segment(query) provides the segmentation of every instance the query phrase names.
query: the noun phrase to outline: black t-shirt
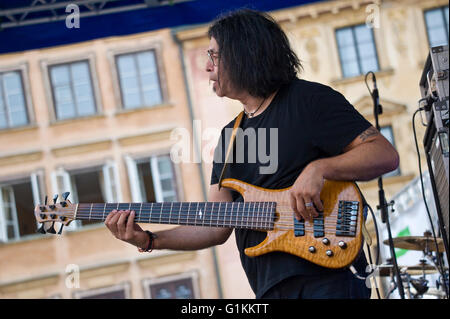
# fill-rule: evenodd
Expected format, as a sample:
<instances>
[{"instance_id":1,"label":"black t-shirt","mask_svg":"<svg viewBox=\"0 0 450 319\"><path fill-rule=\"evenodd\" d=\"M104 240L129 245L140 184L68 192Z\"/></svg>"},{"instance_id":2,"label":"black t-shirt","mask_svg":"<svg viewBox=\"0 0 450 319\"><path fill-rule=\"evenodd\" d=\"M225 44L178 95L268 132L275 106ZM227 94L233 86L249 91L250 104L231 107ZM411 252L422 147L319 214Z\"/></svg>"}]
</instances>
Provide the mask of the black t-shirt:
<instances>
[{"instance_id":1,"label":"black t-shirt","mask_svg":"<svg viewBox=\"0 0 450 319\"><path fill-rule=\"evenodd\" d=\"M233 161L228 165L224 178L235 178L259 187L274 189L290 187L308 163L320 158L335 156L341 153L346 146L371 125L341 94L329 87L318 83L295 79L290 84L280 88L269 106L258 116L251 118L243 117L236 140L233 155ZM288 253L274 252L255 257L247 257L244 252L245 248L254 246L263 241L266 236L265 232L242 229L235 229L236 242L240 253L241 262L248 278L251 287L259 299L268 289L282 280L295 275L308 275L340 271L321 267ZM223 128L220 140L216 148L211 180L211 184L217 184L221 173L230 137L235 119ZM355 265L359 272L364 272L366 261L363 253ZM243 201L242 196L233 190L233 201ZM243 149L239 139L244 141Z\"/></svg>"}]
</instances>

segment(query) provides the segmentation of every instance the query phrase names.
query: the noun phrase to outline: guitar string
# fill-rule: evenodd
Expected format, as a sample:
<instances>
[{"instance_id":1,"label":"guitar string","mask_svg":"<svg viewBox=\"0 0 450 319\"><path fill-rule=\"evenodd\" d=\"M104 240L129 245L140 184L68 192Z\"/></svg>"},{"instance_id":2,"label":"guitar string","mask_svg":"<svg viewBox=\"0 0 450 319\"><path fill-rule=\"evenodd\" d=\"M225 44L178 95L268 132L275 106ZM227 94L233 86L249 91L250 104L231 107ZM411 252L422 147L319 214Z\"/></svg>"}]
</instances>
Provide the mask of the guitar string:
<instances>
[{"instance_id":1,"label":"guitar string","mask_svg":"<svg viewBox=\"0 0 450 319\"><path fill-rule=\"evenodd\" d=\"M287 212L283 214L290 214L290 217L279 217L274 221L272 220L267 220L273 216L272 212L263 212L256 216L255 215L251 216L239 215L232 214L214 215L214 211L211 211L211 215L206 212L203 218L203 213L201 219L210 221L211 222L216 222L223 221L224 223L233 221L236 222L246 223L251 222L256 224L263 223L272 223L292 225L292 220L293 218L292 213ZM193 215L189 213L183 214L176 213L173 217L171 213L164 212L160 214L156 212L148 214L140 212L138 217L142 220L148 219L150 221L160 220L169 221L172 219L192 221L198 221L198 214ZM336 226L337 222L337 216L329 216L327 217L315 218L315 220L324 220L323 226ZM76 216L87 217L100 216L104 217L103 211L78 211ZM349 215L348 217L344 217L344 221L352 221ZM232 212L237 214L245 211L235 211ZM304 221L299 221L299 223L304 223Z\"/></svg>"},{"instance_id":2,"label":"guitar string","mask_svg":"<svg viewBox=\"0 0 450 319\"><path fill-rule=\"evenodd\" d=\"M308 231L324 231L328 233L333 233L338 231L342 234L352 234L355 232L351 230L341 229L342 230L336 229L335 224L330 227L316 227L319 225L308 224L310 225L301 225L301 224L296 227L291 223L277 223L262 221L250 221L242 223L240 220L238 224L231 225L236 220L226 221L231 224L224 223L220 224L215 224L210 220L206 220L202 222L193 222L188 219L183 220L181 219L174 222L170 220L164 220L160 222L154 222L152 223L167 224L192 225L198 225L214 227L225 227L230 226L230 228L266 229L269 230L274 229L289 230ZM102 217L91 216L90 219L88 215L80 216L77 215L77 217L84 217L84 220L98 220L103 221L106 220ZM144 223L149 223L148 218L143 220L136 220L137 223L143 222ZM73 218L75 216L68 216ZM346 225L345 227L351 227Z\"/></svg>"},{"instance_id":3,"label":"guitar string","mask_svg":"<svg viewBox=\"0 0 450 319\"><path fill-rule=\"evenodd\" d=\"M311 232L316 231L324 231L328 233L333 233L338 231L343 234L347 233L352 235L355 231L347 230L339 230L334 227L330 228L325 227L323 228L314 228L314 225L306 226L299 226L295 228L293 224L285 224L275 223L275 225L270 225L270 226L254 222L249 222L250 224L245 225L241 223L238 225L227 225L223 223L219 225L217 224L211 224L208 220L204 223L197 222L193 225L198 225L213 227L224 227L237 228L260 229L265 229L269 230L273 229L290 230L294 230ZM171 223L170 221L161 222L161 224L192 225L193 223L186 219L187 220L180 220L175 223ZM84 220L99 220L104 221L102 217L87 218L87 214ZM143 222L144 224L149 222L145 220L138 220L137 223Z\"/></svg>"},{"instance_id":4,"label":"guitar string","mask_svg":"<svg viewBox=\"0 0 450 319\"><path fill-rule=\"evenodd\" d=\"M248 215L234 216L245 211L244 209L237 210L233 209L230 211L230 215L226 214L222 214L222 219L219 219L219 215L215 216L220 210L208 210L203 218L211 223L221 220L225 222L234 222L258 224L270 224L275 223L278 225L282 225L293 226L292 220L293 216L293 212L277 212L280 217L275 220L267 220L268 217L272 219L273 213L273 207L267 207L263 209L271 209L268 211L263 211L249 212L252 216ZM140 210L139 218L142 220L148 219L150 221L152 215L161 221L170 222L172 218L172 210L167 211L163 209L159 214L155 211L143 209L145 210ZM93 210L86 208L77 210L77 214L81 217L89 218L88 215L93 219L94 219L94 215L98 214L104 217L107 213L106 207L101 211ZM198 216L197 212L194 216L189 212L182 214L176 213L178 214L173 217L188 223L192 220L198 220ZM315 218L320 220L325 218L324 226L328 226L335 227L337 223L337 218L334 216L328 216L320 218ZM351 221L350 216L344 216L345 221ZM71 212L71 209L67 209L67 212ZM211 212L211 216L207 216L209 212ZM117 206L117 204L107 204ZM105 206L104 204L100 204L98 205ZM304 223L304 221L300 221L300 223ZM97 217L96 219L103 219ZM249 218L254 220L250 221ZM232 217L229 220L228 217ZM148 211L149 215L146 214ZM257 213L256 216L253 214ZM283 216L290 215L287 217ZM351 226L347 224L346 226Z\"/></svg>"}]
</instances>

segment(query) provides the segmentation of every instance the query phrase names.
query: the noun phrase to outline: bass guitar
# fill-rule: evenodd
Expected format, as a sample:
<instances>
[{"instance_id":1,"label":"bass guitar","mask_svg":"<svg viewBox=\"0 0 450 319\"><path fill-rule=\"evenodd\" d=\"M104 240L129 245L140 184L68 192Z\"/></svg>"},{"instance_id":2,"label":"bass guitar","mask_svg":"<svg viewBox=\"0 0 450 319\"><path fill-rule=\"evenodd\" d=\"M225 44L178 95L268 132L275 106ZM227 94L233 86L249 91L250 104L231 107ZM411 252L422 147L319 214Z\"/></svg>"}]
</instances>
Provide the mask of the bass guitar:
<instances>
[{"instance_id":1,"label":"bass guitar","mask_svg":"<svg viewBox=\"0 0 450 319\"><path fill-rule=\"evenodd\" d=\"M42 233L56 233L54 226L55 222L63 224L57 234L61 234L62 228L68 225L74 220L93 220L104 221L112 210L134 210L136 223L170 224L215 227L243 228L267 232L267 237L259 245L245 249L245 255L252 257L275 251L285 252L298 256L318 265L329 268L342 268L348 266L356 259L362 248L363 204L362 197L355 183L343 181L325 181L321 194L324 210L311 221L296 218L289 202L289 188L273 190L259 187L234 179L223 179L222 186L235 190L243 196L245 202L171 202L149 203L72 203L67 199L68 193L63 194L64 201L50 205L37 205L35 209L35 218L43 225L38 231ZM48 223L52 223L50 227L44 228Z\"/></svg>"}]
</instances>

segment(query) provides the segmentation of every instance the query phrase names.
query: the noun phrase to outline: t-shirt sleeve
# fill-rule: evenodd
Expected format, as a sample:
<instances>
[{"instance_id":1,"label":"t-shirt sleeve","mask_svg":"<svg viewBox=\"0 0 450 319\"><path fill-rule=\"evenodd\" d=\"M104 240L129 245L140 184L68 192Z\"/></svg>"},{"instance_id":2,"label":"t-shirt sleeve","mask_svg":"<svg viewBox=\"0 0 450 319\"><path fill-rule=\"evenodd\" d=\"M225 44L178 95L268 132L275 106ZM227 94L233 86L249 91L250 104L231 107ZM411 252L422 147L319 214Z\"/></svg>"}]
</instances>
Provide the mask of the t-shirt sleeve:
<instances>
[{"instance_id":1,"label":"t-shirt sleeve","mask_svg":"<svg viewBox=\"0 0 450 319\"><path fill-rule=\"evenodd\" d=\"M372 125L346 100L342 94L328 87L312 97L314 109L312 123L313 144L322 151L330 156L335 156L340 154L344 148L348 145L359 135Z\"/></svg>"}]
</instances>

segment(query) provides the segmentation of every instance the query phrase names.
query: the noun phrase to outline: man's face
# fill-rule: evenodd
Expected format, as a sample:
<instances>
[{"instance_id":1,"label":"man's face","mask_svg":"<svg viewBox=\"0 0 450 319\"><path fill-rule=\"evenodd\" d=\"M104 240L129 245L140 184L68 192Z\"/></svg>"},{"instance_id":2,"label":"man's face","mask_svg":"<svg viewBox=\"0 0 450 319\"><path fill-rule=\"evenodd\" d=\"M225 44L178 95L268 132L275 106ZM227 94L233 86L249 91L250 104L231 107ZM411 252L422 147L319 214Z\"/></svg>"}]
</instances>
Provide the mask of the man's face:
<instances>
[{"instance_id":1,"label":"man's face","mask_svg":"<svg viewBox=\"0 0 450 319\"><path fill-rule=\"evenodd\" d=\"M231 98L233 95L233 91L231 87L230 83L227 79L226 73L223 64L220 60L220 55L218 43L216 42L215 38L211 37L210 42L208 49L208 57L206 65L206 70L209 74L209 78L213 85L213 91L220 97L226 96Z\"/></svg>"}]
</instances>

